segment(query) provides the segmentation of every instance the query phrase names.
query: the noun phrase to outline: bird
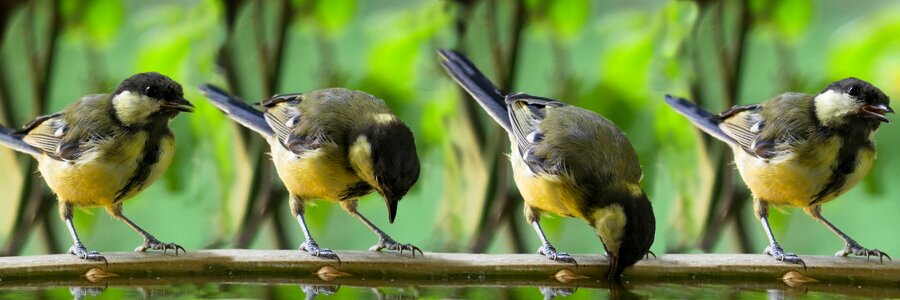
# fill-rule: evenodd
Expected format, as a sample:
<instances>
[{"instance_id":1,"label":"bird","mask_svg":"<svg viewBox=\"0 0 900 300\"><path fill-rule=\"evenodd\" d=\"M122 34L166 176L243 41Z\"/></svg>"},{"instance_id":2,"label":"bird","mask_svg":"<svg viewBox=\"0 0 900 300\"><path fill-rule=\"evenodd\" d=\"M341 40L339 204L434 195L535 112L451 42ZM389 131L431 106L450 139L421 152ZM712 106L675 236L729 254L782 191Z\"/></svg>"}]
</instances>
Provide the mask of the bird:
<instances>
[{"instance_id":1,"label":"bird","mask_svg":"<svg viewBox=\"0 0 900 300\"><path fill-rule=\"evenodd\" d=\"M607 277L611 279L619 278L625 269L649 254L655 232L655 217L648 197L641 187L642 171L637 155L625 135L615 124L594 112L555 100L521 93L509 94L500 90L466 57L456 51L440 49L438 53L445 71L508 133L511 144L510 160L516 184L524 200L525 219L531 224L541 241L538 253L555 261L578 264L569 253L557 251L547 239L540 225L541 215L545 212L581 219L593 227L603 244L610 261Z\"/></svg>"},{"instance_id":2,"label":"bird","mask_svg":"<svg viewBox=\"0 0 900 300\"><path fill-rule=\"evenodd\" d=\"M305 239L299 248L319 258L341 260L332 250L320 247L311 235L304 217L306 202L316 198L339 203L344 210L361 221L378 236L378 241L369 251L392 250L423 254L419 248L411 244L397 242L358 211L358 199L373 192L382 195L388 210L388 222L394 223L400 201L418 180L420 169L413 133L389 108L383 100L364 92L340 88L321 89L305 93L280 94L260 102L263 112L214 85L206 84L200 87L202 93L217 107L238 123L262 135L270 146L272 159L277 172L289 193L290 209L302 229Z\"/></svg>"},{"instance_id":3,"label":"bird","mask_svg":"<svg viewBox=\"0 0 900 300\"><path fill-rule=\"evenodd\" d=\"M74 207L104 207L109 214L126 224L142 236L143 242L135 251L157 250L185 251L183 247L174 243L164 243L123 215L123 203L148 187L162 175L171 163L175 149L175 139L168 122L181 112L193 112L193 105L184 98L181 85L167 76L154 72L134 74L121 82L113 93L85 95L59 112L38 117L18 130L0 127L0 143L17 151L30 155L37 160L40 174L59 200L59 213L74 242L68 252L81 259L106 262L106 258L97 251L89 251L79 238L73 223Z\"/></svg>"},{"instance_id":4,"label":"bird","mask_svg":"<svg viewBox=\"0 0 900 300\"><path fill-rule=\"evenodd\" d=\"M752 193L755 215L759 219L769 241L764 253L784 262L806 265L798 255L784 251L773 235L768 219L768 205L800 207L805 213L828 228L843 240L844 246L836 255L878 256L880 260L890 256L879 250L865 248L821 215L822 205L834 200L858 184L874 165L876 154L873 136L882 123L891 123L885 114L894 112L889 105L890 99L878 87L857 78L850 77L831 83L815 95L795 92L784 93L758 104L735 106L718 114L714 114L685 99L666 95L665 101L678 112L686 117L698 128L729 145L734 155L734 161L741 176Z\"/></svg>"}]
</instances>

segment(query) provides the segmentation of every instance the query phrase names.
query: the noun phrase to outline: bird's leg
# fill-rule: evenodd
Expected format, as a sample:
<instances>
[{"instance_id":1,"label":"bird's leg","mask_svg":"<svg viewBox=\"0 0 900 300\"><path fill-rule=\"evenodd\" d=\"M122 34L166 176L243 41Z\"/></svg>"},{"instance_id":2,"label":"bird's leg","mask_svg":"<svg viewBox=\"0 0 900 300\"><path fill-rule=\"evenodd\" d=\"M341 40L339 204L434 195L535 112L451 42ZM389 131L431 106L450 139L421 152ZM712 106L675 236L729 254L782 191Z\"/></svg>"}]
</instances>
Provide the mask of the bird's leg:
<instances>
[{"instance_id":1,"label":"bird's leg","mask_svg":"<svg viewBox=\"0 0 900 300\"><path fill-rule=\"evenodd\" d=\"M106 258L97 251L88 251L78 236L73 223L73 207L71 204L64 202L59 202L59 212L60 216L64 221L73 240L73 245L68 252L81 259L97 261L101 261L108 265Z\"/></svg>"},{"instance_id":2,"label":"bird's leg","mask_svg":"<svg viewBox=\"0 0 900 300\"><path fill-rule=\"evenodd\" d=\"M890 256L883 252L877 249L870 249L862 247L861 245L849 236L840 230L821 215L821 205L813 205L815 206L805 208L804 211L814 219L823 224L842 239L844 241L845 245L843 249L838 251L835 255L838 256L847 256L851 254L859 256L866 256L867 261L870 256L877 256L882 263L884 256L891 260Z\"/></svg>"},{"instance_id":3,"label":"bird's leg","mask_svg":"<svg viewBox=\"0 0 900 300\"><path fill-rule=\"evenodd\" d=\"M564 252L558 252L550 243L546 237L539 223L539 216L540 212L526 204L525 207L525 218L531 223L541 242L541 245L538 249L537 253L543 255L552 260L562 262L577 264L576 260L570 255Z\"/></svg>"},{"instance_id":4,"label":"bird's leg","mask_svg":"<svg viewBox=\"0 0 900 300\"><path fill-rule=\"evenodd\" d=\"M169 249L174 250L176 257L180 251L186 253L186 250L180 245L173 243L164 243L160 241L151 234L140 227L122 214L122 204L120 203L106 208L108 213L117 219L125 223L140 235L145 241L133 251L138 252L143 252L149 249L156 250L162 250L165 254Z\"/></svg>"},{"instance_id":5,"label":"bird's leg","mask_svg":"<svg viewBox=\"0 0 900 300\"><path fill-rule=\"evenodd\" d=\"M352 215L359 219L377 235L379 239L378 243L368 249L371 251L378 251L385 249L399 251L401 254L405 251L410 251L415 258L416 251L423 255L425 254L417 247L411 244L402 244L397 242L386 233L380 229L374 224L357 211L358 201L356 200L344 200L340 202L342 208Z\"/></svg>"},{"instance_id":6,"label":"bird's leg","mask_svg":"<svg viewBox=\"0 0 900 300\"><path fill-rule=\"evenodd\" d=\"M320 248L311 235L304 218L305 209L303 201L301 198L292 194L290 197L290 205L292 212L295 216L304 234L305 240L298 249L309 252L313 256L328 259L332 259L337 260L340 264L340 259L332 250L324 248Z\"/></svg>"},{"instance_id":7,"label":"bird's leg","mask_svg":"<svg viewBox=\"0 0 900 300\"><path fill-rule=\"evenodd\" d=\"M806 268L806 264L800 257L793 253L785 253L783 249L776 240L773 234L768 221L768 204L760 199L755 199L754 202L756 214L760 221L766 234L770 244L765 248L764 253L773 257L777 260L790 263L803 265L804 269Z\"/></svg>"}]
</instances>

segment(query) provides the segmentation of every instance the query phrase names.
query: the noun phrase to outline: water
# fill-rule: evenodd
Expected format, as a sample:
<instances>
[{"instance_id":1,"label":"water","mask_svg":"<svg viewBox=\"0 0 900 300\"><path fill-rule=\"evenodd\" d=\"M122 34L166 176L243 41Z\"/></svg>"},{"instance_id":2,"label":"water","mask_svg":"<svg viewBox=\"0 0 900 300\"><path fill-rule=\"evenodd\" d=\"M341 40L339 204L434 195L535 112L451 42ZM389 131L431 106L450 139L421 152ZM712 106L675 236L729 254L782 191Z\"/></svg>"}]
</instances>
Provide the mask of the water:
<instances>
[{"instance_id":1,"label":"water","mask_svg":"<svg viewBox=\"0 0 900 300\"><path fill-rule=\"evenodd\" d=\"M377 282L373 285L357 282L346 284L312 284L300 282L292 283L290 279L247 279L233 278L206 282L201 278L188 278L172 280L160 279L120 279L81 286L59 286L52 282L25 282L12 284L0 282L0 299L238 299L474 299L643 299L787 299L802 298L807 299L900 298L900 286L878 286L841 285L814 283L792 288L778 281L766 282L716 282L712 281L670 282L661 281L626 282L611 289L605 281L581 281L577 284L567 285L548 281L546 287L517 285L513 282L493 282L473 281L451 282L399 282L395 286Z\"/></svg>"}]
</instances>

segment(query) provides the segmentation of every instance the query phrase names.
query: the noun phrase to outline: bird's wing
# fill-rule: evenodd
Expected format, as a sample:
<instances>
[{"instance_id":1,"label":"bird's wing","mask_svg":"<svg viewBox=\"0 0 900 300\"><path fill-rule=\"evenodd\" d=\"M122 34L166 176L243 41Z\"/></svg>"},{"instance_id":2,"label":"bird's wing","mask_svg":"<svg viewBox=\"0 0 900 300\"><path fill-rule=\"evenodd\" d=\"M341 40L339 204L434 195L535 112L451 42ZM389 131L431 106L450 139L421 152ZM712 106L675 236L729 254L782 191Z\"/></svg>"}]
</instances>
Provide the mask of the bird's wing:
<instances>
[{"instance_id":1,"label":"bird's wing","mask_svg":"<svg viewBox=\"0 0 900 300\"><path fill-rule=\"evenodd\" d=\"M54 159L70 161L76 159L86 150L81 139L75 139L69 134L71 127L68 121L64 118L63 113L56 113L56 114L41 116L30 122L15 133L24 135L22 139L23 141L43 153Z\"/></svg>"},{"instance_id":2,"label":"bird's wing","mask_svg":"<svg viewBox=\"0 0 900 300\"><path fill-rule=\"evenodd\" d=\"M291 94L277 95L260 103L262 105L267 108L264 116L266 121L273 130L275 136L284 147L295 154L300 155L308 151L318 149L325 138L317 134L307 135L298 135L296 129L301 126L302 114L299 106L303 101L303 94Z\"/></svg>"},{"instance_id":3,"label":"bird's wing","mask_svg":"<svg viewBox=\"0 0 900 300\"><path fill-rule=\"evenodd\" d=\"M760 138L760 133L764 130L766 123L761 113L762 106L758 104L735 106L719 114L714 114L705 110L694 103L682 98L678 98L666 95L666 102L680 113L685 116L700 129L718 139L734 146L739 147L750 155L766 159L771 158L777 154L775 148L775 141Z\"/></svg>"},{"instance_id":4,"label":"bird's wing","mask_svg":"<svg viewBox=\"0 0 900 300\"><path fill-rule=\"evenodd\" d=\"M509 118L503 94L488 78L477 69L473 63L464 56L454 51L453 50L438 50L442 65L451 77L473 97L498 124L503 127L506 131L511 133L512 129Z\"/></svg>"},{"instance_id":5,"label":"bird's wing","mask_svg":"<svg viewBox=\"0 0 900 300\"><path fill-rule=\"evenodd\" d=\"M560 166L556 166L548 165L546 158L536 155L535 148L543 141L544 135L540 128L540 124L546 115L546 107L560 107L567 104L550 99L532 96L520 93L507 96L506 100L509 110L509 116L512 136L516 144L521 156L534 174L555 174L560 170ZM518 155L515 152L511 155Z\"/></svg>"},{"instance_id":6,"label":"bird's wing","mask_svg":"<svg viewBox=\"0 0 900 300\"><path fill-rule=\"evenodd\" d=\"M205 84L200 86L200 90L207 98L211 100L211 103L224 112L231 118L246 127L257 132L265 137L269 137L273 136L273 129L270 128L263 116L263 113L255 109L237 97L231 95L220 88L210 84Z\"/></svg>"}]
</instances>

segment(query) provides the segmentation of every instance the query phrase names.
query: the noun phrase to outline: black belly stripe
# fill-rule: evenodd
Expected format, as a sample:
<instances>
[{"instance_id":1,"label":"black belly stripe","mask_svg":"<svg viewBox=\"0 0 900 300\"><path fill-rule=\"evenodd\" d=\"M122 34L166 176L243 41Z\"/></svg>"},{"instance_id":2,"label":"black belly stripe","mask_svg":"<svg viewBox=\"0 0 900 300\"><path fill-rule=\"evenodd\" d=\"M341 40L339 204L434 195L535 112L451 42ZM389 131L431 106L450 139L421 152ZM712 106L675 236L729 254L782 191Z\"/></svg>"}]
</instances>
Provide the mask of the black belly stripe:
<instances>
[{"instance_id":1,"label":"black belly stripe","mask_svg":"<svg viewBox=\"0 0 900 300\"><path fill-rule=\"evenodd\" d=\"M114 203L122 201L124 197L134 190L141 190L152 172L153 168L159 160L161 152L161 143L163 138L168 137L172 137L172 132L168 127L167 120L163 120L152 123L148 128L142 130L148 134L142 151L143 155L139 158L137 167L122 189L118 191Z\"/></svg>"},{"instance_id":2,"label":"black belly stripe","mask_svg":"<svg viewBox=\"0 0 900 300\"><path fill-rule=\"evenodd\" d=\"M373 188L366 182L361 181L354 184L349 185L345 188L347 189L339 195L342 200L346 200L355 199L366 195L372 192Z\"/></svg>"},{"instance_id":3,"label":"black belly stripe","mask_svg":"<svg viewBox=\"0 0 900 300\"><path fill-rule=\"evenodd\" d=\"M837 133L838 136L843 138L843 142L836 158L837 164L832 167L832 175L829 181L816 195L812 197L810 205L814 205L818 203L827 196L835 194L839 194L843 192L849 175L853 174L856 170L860 163L859 156L862 151L870 151L874 149L874 145L869 138L869 131L860 129Z\"/></svg>"}]
</instances>

